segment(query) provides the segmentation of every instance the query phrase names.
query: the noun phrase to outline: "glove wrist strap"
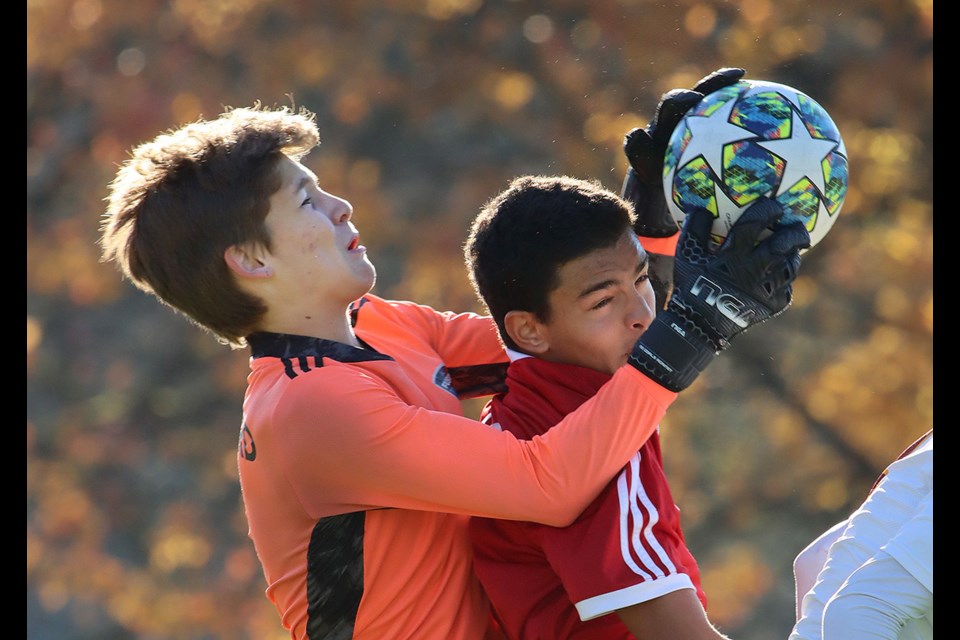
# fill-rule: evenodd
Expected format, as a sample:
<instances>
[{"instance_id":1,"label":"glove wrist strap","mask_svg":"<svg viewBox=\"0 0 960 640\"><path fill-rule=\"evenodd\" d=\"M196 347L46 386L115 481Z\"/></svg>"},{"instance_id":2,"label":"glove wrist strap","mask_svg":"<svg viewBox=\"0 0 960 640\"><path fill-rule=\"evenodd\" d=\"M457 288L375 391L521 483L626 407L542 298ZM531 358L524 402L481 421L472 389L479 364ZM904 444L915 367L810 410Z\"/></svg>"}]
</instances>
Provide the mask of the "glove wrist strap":
<instances>
[{"instance_id":1,"label":"glove wrist strap","mask_svg":"<svg viewBox=\"0 0 960 640\"><path fill-rule=\"evenodd\" d=\"M719 352L713 340L695 324L671 308L658 314L655 320L637 342L628 360L630 364L662 386L674 392L679 392L688 387Z\"/></svg>"}]
</instances>

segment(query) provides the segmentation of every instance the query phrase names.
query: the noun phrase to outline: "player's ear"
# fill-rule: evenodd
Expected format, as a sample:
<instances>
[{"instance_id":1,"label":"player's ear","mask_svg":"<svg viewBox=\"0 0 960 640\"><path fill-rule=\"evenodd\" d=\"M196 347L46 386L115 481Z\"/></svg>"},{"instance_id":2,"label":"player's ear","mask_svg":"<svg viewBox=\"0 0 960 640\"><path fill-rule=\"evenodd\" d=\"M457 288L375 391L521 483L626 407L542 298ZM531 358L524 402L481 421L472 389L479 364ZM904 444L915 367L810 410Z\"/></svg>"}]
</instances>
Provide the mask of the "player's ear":
<instances>
[{"instance_id":1,"label":"player's ear","mask_svg":"<svg viewBox=\"0 0 960 640\"><path fill-rule=\"evenodd\" d=\"M234 274L242 278L267 278L273 274L273 270L266 261L266 249L254 243L244 243L229 246L224 252L224 260Z\"/></svg>"},{"instance_id":2,"label":"player's ear","mask_svg":"<svg viewBox=\"0 0 960 640\"><path fill-rule=\"evenodd\" d=\"M549 347L546 334L543 330L543 326L533 312L513 310L505 314L504 323L506 332L518 347L525 352L533 354L540 354L546 351Z\"/></svg>"}]
</instances>

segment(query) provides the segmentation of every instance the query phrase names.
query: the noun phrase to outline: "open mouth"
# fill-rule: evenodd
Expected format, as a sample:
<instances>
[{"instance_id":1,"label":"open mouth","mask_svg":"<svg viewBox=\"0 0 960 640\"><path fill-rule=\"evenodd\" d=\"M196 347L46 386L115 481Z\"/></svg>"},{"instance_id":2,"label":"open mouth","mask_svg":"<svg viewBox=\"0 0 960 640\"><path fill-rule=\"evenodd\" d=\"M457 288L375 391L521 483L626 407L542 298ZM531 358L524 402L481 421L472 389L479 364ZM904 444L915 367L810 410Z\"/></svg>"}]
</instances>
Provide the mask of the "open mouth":
<instances>
[{"instance_id":1,"label":"open mouth","mask_svg":"<svg viewBox=\"0 0 960 640\"><path fill-rule=\"evenodd\" d=\"M359 236L354 236L356 237L352 238L347 248L351 251L355 249L356 249L359 244Z\"/></svg>"}]
</instances>

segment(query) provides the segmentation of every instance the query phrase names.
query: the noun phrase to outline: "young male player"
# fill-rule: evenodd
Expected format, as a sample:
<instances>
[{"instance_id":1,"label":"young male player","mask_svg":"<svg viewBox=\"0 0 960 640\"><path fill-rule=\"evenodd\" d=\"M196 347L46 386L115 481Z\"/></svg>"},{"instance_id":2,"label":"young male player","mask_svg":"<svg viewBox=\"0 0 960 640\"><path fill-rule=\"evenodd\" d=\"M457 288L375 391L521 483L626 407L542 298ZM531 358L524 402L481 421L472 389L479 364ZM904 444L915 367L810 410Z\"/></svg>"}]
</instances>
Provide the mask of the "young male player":
<instances>
[{"instance_id":1,"label":"young male player","mask_svg":"<svg viewBox=\"0 0 960 640\"><path fill-rule=\"evenodd\" d=\"M749 312L742 323L733 323L719 306L690 292L686 277L675 295L688 301L675 323L638 342L629 366L621 367L603 389L543 438L527 442L463 417L458 393L479 380L482 387L506 358L489 317L441 312L410 302L384 300L370 293L377 274L353 224L351 203L323 190L317 176L300 161L320 140L310 112L245 107L162 134L135 149L112 183L101 241L105 259L115 261L132 282L235 348L249 345L251 358L238 453L239 477L249 530L267 581L267 594L293 638L403 639L408 638L479 639L489 630L489 604L473 571L467 524L470 515L531 520L560 527L572 521L652 433L668 405L738 333L781 312L790 303L782 288L769 291L752 247L740 246L722 258L730 269L714 281ZM787 236L781 253L761 259L764 268L789 269L800 255ZM684 274L711 274L711 261L677 265ZM601 416L608 426L601 432L591 427Z\"/></svg>"},{"instance_id":2,"label":"young male player","mask_svg":"<svg viewBox=\"0 0 960 640\"><path fill-rule=\"evenodd\" d=\"M494 398L484 410L484 421L526 440L549 435L551 426L593 396L629 358L636 340L653 328L657 311L647 254L636 236L632 211L624 200L594 183L567 177L526 176L515 180L480 210L464 250L473 284L497 324L511 360L506 382L508 390ZM654 433L590 506L569 527L559 528L535 523L473 518L471 525L475 567L507 636L513 640L665 638L683 640L723 638L706 619L697 565L685 543L679 517L663 470L658 433ZM705 256L711 217L704 210L688 225L679 250L683 264L694 254ZM763 226L747 224L730 240L731 246L753 246ZM744 215L757 221L779 213L779 204L764 200ZM807 233L799 223L788 230L802 244ZM782 290L781 274L772 275L771 287ZM592 428L602 432L608 427L601 415ZM769 249L762 241L757 252ZM662 313L669 318L672 305Z\"/></svg>"}]
</instances>

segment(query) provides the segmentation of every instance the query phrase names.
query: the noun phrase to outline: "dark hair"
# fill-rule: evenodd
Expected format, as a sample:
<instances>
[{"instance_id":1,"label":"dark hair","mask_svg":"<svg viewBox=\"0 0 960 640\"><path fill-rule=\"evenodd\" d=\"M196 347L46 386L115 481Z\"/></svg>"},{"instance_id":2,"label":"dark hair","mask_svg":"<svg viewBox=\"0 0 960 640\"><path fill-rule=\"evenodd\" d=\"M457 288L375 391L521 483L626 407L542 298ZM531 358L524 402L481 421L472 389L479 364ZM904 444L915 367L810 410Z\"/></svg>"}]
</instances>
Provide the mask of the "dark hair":
<instances>
[{"instance_id":1,"label":"dark hair","mask_svg":"<svg viewBox=\"0 0 960 640\"><path fill-rule=\"evenodd\" d=\"M297 113L285 107L274 110L255 107L230 109L212 121L201 120L167 132L135 148L111 184L100 237L103 261L114 261L125 276L139 288L149 293L235 348L245 344L245 337L255 330L267 310L262 300L241 290L224 260L224 251L234 244L257 243L270 250L272 244L264 223L269 210L269 199L279 188L278 162L284 155L298 160L320 142L313 114L301 108Z\"/></svg>"},{"instance_id":2,"label":"dark hair","mask_svg":"<svg viewBox=\"0 0 960 640\"><path fill-rule=\"evenodd\" d=\"M612 246L630 229L635 217L631 207L617 195L594 182L563 176L523 176L513 180L506 189L485 204L473 222L464 252L470 278L475 290L496 322L503 342L508 348L517 348L505 330L504 318L510 310L531 311L543 322L550 321L549 294L558 284L558 271L562 265L595 250Z\"/></svg>"}]
</instances>

